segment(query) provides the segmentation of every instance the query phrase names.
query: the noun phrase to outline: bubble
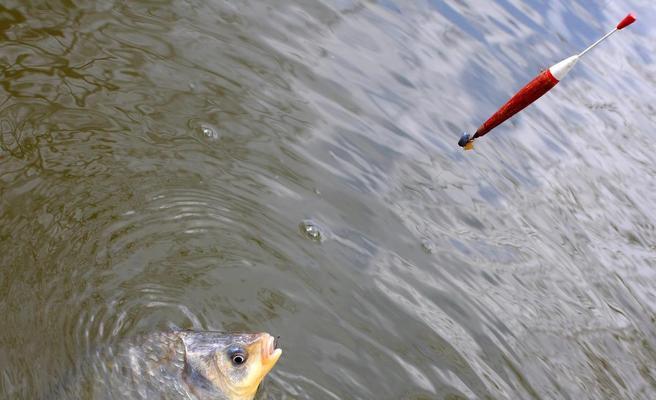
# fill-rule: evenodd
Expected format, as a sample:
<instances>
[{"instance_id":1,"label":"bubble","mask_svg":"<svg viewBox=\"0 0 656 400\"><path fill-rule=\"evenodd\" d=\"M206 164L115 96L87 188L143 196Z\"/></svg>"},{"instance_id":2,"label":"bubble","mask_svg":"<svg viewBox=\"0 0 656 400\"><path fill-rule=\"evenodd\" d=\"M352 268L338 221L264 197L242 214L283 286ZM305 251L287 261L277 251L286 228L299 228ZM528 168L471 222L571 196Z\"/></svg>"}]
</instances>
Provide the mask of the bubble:
<instances>
[{"instance_id":1,"label":"bubble","mask_svg":"<svg viewBox=\"0 0 656 400\"><path fill-rule=\"evenodd\" d=\"M304 220L299 224L299 228L302 234L306 237L314 241L320 242L323 238L322 229L319 225L312 221L308 220Z\"/></svg>"},{"instance_id":2,"label":"bubble","mask_svg":"<svg viewBox=\"0 0 656 400\"><path fill-rule=\"evenodd\" d=\"M434 254L436 249L435 248L435 244L431 241L428 239L422 239L421 244L422 249L427 253L430 254Z\"/></svg>"},{"instance_id":3,"label":"bubble","mask_svg":"<svg viewBox=\"0 0 656 400\"><path fill-rule=\"evenodd\" d=\"M220 137L219 136L215 129L212 129L211 127L204 125L206 126L201 126L201 130L204 136L211 139L217 139Z\"/></svg>"}]
</instances>

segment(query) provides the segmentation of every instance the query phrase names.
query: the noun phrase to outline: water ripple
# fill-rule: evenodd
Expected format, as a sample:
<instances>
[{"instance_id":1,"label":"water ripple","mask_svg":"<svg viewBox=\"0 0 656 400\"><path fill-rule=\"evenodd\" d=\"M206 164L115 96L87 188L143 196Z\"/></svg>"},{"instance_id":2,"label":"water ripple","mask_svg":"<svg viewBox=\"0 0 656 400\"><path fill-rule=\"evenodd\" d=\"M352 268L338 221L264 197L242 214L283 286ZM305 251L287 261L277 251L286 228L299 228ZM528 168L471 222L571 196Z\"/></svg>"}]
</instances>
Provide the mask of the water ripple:
<instances>
[{"instance_id":1,"label":"water ripple","mask_svg":"<svg viewBox=\"0 0 656 400\"><path fill-rule=\"evenodd\" d=\"M36 398L98 348L130 341L134 336L172 329L267 331L280 336L285 354L261 389L260 399L582 398L648 398L654 390L654 279L656 222L650 205L656 201L651 130L656 120L653 21L656 15L646 0L629 0L641 20L589 55L553 92L482 140L475 151L464 153L454 144L460 131L472 129L536 72L591 42L625 12L626 2L494 2L308 1L236 2L81 2L73 7L10 0L0 7L0 312L9 328L0 332L0 362L13 367L0 373L0 397Z\"/></svg>"}]
</instances>

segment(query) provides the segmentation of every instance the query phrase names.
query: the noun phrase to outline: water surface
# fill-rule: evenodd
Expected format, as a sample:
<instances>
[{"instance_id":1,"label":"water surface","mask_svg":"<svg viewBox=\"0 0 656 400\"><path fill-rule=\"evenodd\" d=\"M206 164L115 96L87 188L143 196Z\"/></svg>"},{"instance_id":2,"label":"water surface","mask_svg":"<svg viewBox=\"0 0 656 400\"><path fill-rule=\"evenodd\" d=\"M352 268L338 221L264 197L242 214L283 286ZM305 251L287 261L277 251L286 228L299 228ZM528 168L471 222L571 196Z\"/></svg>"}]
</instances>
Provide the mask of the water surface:
<instances>
[{"instance_id":1,"label":"water surface","mask_svg":"<svg viewBox=\"0 0 656 400\"><path fill-rule=\"evenodd\" d=\"M284 356L263 386L259 399L626 398L647 399L656 396L656 167L654 163L656 113L655 12L650 1L377 1L147 1L7 0L0 7L0 349L0 398L31 398L49 393L53 383L95 349L151 332L178 328L265 331L281 336ZM632 10L638 14L638 22L586 56L566 80L532 107L477 142L475 151L464 153L456 143L463 129L473 130L525 82L542 69L584 48Z\"/></svg>"}]
</instances>

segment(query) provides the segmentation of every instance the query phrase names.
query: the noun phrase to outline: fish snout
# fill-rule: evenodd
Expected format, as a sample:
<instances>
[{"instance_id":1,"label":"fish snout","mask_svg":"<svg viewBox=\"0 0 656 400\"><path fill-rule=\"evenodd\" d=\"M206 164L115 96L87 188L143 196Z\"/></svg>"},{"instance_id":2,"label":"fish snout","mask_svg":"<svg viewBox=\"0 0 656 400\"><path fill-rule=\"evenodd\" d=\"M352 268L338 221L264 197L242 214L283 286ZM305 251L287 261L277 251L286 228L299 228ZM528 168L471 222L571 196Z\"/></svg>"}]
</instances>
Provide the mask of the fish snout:
<instances>
[{"instance_id":1,"label":"fish snout","mask_svg":"<svg viewBox=\"0 0 656 400\"><path fill-rule=\"evenodd\" d=\"M282 350L278 346L277 340L278 339L267 333L261 333L261 357L262 363L270 368L276 363L282 354Z\"/></svg>"}]
</instances>

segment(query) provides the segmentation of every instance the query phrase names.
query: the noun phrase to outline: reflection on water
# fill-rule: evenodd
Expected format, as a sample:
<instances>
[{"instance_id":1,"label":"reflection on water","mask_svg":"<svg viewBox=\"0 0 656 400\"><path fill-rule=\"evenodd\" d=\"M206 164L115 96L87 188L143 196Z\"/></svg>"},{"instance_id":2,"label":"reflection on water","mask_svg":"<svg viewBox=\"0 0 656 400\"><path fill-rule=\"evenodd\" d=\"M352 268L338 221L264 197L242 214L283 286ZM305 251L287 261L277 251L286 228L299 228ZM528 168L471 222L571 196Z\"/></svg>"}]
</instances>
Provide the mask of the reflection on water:
<instances>
[{"instance_id":1,"label":"reflection on water","mask_svg":"<svg viewBox=\"0 0 656 400\"><path fill-rule=\"evenodd\" d=\"M10 398L30 398L49 393L60 377L96 349L152 332L176 328L263 331L279 334L286 353L264 385L260 399L585 398L651 398L656 390L655 220L656 176L651 137L655 120L654 11L646 0L608 2L434 1L150 1L5 1L0 8L0 310L4 323L0 336L0 395ZM639 22L594 51L551 94L483 139L474 152L463 153L456 144L461 131L475 127L539 70L584 47L633 9Z\"/></svg>"}]
</instances>

